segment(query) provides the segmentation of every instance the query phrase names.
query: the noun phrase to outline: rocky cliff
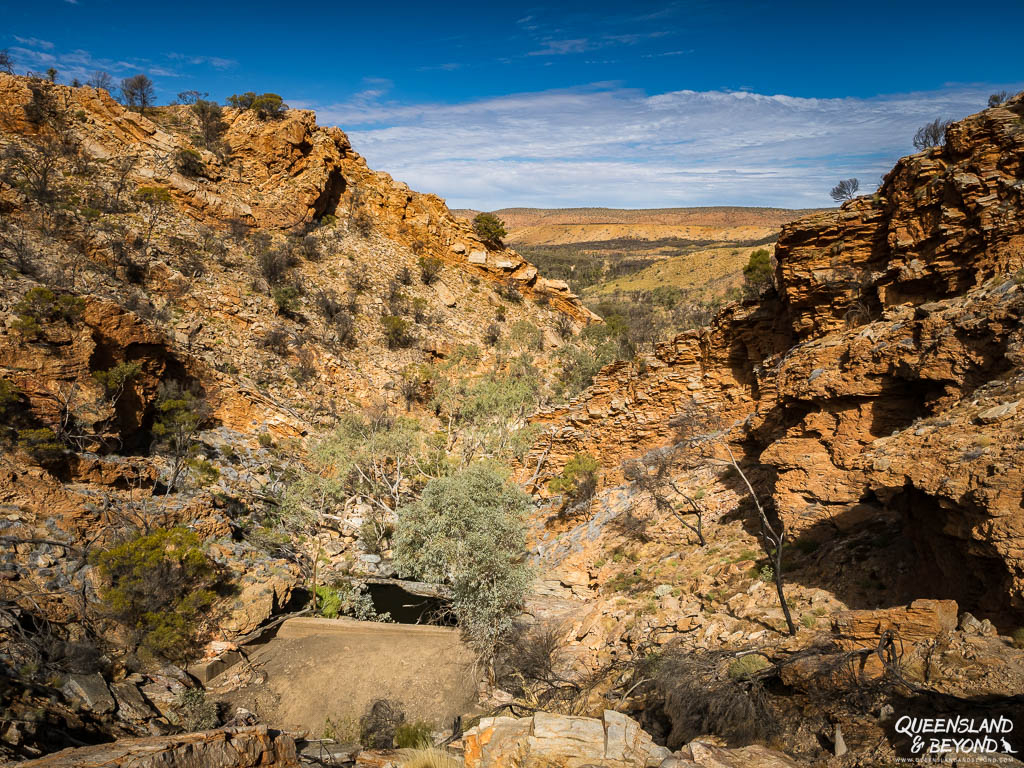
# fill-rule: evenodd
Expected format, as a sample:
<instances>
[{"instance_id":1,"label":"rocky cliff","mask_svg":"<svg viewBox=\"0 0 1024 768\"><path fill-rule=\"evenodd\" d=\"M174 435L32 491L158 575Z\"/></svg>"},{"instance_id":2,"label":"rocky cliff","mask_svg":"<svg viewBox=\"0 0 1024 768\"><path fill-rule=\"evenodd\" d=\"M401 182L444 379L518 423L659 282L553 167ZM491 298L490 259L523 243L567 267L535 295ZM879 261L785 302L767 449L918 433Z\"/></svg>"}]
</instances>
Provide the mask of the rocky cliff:
<instances>
[{"instance_id":1,"label":"rocky cliff","mask_svg":"<svg viewBox=\"0 0 1024 768\"><path fill-rule=\"evenodd\" d=\"M28 526L41 511L76 528L76 541L101 522L105 495L153 487L158 474L147 456L158 385L168 379L199 387L210 412L207 435L214 443L247 446L258 464L258 436L287 441L310 433L354 406L396 399L402 372L421 362L442 359L461 344L486 348L483 318L500 311L511 323L529 317L545 329L548 350L562 343L553 329L558 316L568 316L579 327L596 319L559 282L547 281L513 251L480 240L468 225L453 218L439 197L419 194L368 167L339 129L318 127L312 112L290 111L277 120L260 120L253 111L225 110L221 149L214 154L197 143L194 113L187 107L157 108L146 116L124 109L101 90L57 86L0 74L0 137L5 155L2 187L4 285L0 300L0 372L15 394L6 417L13 428L44 427L74 418L78 451L65 455L60 473L6 455L0 499ZM288 307L277 302L254 260L274 249L283 254ZM380 316L396 311L409 314L410 339L395 349L381 335ZM129 385L114 397L94 375L122 363L140 366ZM27 308L23 299L36 287L79 303L65 319L52 306ZM417 278L417 262L432 257L444 263L439 278L427 286ZM252 484L252 466L222 474L221 491ZM199 507L215 508L209 497L169 513L172 519L192 518ZM327 311L350 316L350 327L341 329L320 311L325 297L335 304ZM42 317L44 326L27 334L20 324L26 312ZM170 193L140 204L138 189ZM184 151L199 165L185 173L178 159ZM39 163L46 166L46 181L32 176ZM512 291L518 303L505 301L499 291Z\"/></svg>"},{"instance_id":2,"label":"rocky cliff","mask_svg":"<svg viewBox=\"0 0 1024 768\"><path fill-rule=\"evenodd\" d=\"M900 160L876 193L783 226L775 252L774 286L756 299L728 305L704 330L684 334L633 360L606 367L580 398L532 417L544 432L523 464L539 495L549 496L546 482L582 452L598 458L600 491L592 498L568 502L554 495L533 521L533 554L546 573L532 612L539 622L560 622L574 657L596 668L620 656L676 647L689 654L758 652L773 660L784 693L773 706L810 698L822 719L805 708L789 726L787 745L824 765L820 747L841 722L848 765L873 765L890 758L891 707L962 713L984 699L1020 716L1016 693L1024 680L1020 627L1024 622L1024 479L1021 475L1024 281L1024 95L949 126L944 144ZM780 562L765 556L754 497L786 531L781 579L795 627L789 638L774 582ZM902 699L867 702L895 673ZM643 704L646 726L656 731L668 702ZM886 658L886 637L899 646ZM699 685L679 700L699 696Z\"/></svg>"},{"instance_id":3,"label":"rocky cliff","mask_svg":"<svg viewBox=\"0 0 1024 768\"><path fill-rule=\"evenodd\" d=\"M553 473L579 450L603 457L606 482L619 482L621 461L674 442L693 415L724 429L793 533L845 530L892 516L916 548L917 596L956 598L969 608L1000 616L1008 628L1020 623L1024 574L1021 546L1024 481L1019 471L1022 371L1020 319L1024 310L1020 273L1024 263L1024 98L1019 97L950 126L944 145L900 160L876 193L784 226L775 253L775 290L758 301L732 305L707 329L658 346L652 357L607 368L585 394L571 405L537 415L554 439L539 443L527 465L544 458Z\"/></svg>"},{"instance_id":4,"label":"rocky cliff","mask_svg":"<svg viewBox=\"0 0 1024 768\"><path fill-rule=\"evenodd\" d=\"M184 524L197 534L233 585L207 619L223 640L244 635L288 605L302 579L290 558L251 545L246 536L259 528L252 510L279 504L285 476L308 462L307 438L324 433L345 414L372 407L406 411L423 392L401 390L425 365L443 363L457 352L465 375L502 369L504 353L487 340L488 325L529 327L540 366L577 330L597 320L560 281L548 281L512 250L480 239L468 224L451 217L442 199L418 193L367 166L340 130L318 126L312 112L293 110L265 120L251 110L224 109L212 142L204 139L195 111L187 106L156 107L141 114L118 105L105 91L0 74L0 537L0 602L5 663L16 669L36 663L17 637L18 622L59 621L61 642L94 640L77 623L96 596L96 569L90 557L126 531ZM162 389L172 385L196 398L198 422L188 432L189 483L170 487L174 460L153 448ZM118 731L106 710L97 718L16 726L6 743L54 747L64 731L90 741L99 733L146 733L138 722ZM359 509L331 535L326 559L347 570L356 562L373 569L357 546ZM28 710L41 702L30 689L19 705Z\"/></svg>"}]
</instances>

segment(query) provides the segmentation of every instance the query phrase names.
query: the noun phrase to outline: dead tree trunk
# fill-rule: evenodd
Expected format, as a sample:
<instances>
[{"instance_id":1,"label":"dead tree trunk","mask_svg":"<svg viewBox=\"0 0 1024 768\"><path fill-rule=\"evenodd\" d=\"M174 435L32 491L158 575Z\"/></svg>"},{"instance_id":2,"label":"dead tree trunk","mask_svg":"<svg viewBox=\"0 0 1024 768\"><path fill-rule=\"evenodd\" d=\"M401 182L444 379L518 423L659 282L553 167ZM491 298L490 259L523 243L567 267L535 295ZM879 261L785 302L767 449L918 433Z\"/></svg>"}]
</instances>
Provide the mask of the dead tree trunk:
<instances>
[{"instance_id":1,"label":"dead tree trunk","mask_svg":"<svg viewBox=\"0 0 1024 768\"><path fill-rule=\"evenodd\" d=\"M777 524L773 524L761 503L755 490L740 466L727 442L723 440L723 444L730 457L730 463L746 485L757 510L760 521L760 536L767 555L771 558L773 564L774 580L781 608L785 618L790 635L796 635L797 631L784 593L783 572L783 548L786 534L784 524L780 518Z\"/></svg>"}]
</instances>

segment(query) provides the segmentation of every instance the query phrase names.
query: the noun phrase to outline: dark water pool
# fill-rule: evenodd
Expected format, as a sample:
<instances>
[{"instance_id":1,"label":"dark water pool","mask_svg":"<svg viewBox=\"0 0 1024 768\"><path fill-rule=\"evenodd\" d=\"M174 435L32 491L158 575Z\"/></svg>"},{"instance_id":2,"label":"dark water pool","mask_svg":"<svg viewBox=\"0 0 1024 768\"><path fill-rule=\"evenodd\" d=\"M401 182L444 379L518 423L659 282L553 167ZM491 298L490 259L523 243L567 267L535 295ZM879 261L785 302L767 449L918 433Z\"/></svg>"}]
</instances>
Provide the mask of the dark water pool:
<instances>
[{"instance_id":1,"label":"dark water pool","mask_svg":"<svg viewBox=\"0 0 1024 768\"><path fill-rule=\"evenodd\" d=\"M434 597L430 597L414 594L395 584L382 584L368 583L367 587L375 609L379 613L388 612L394 622L409 624L429 624L443 626L456 626L456 621L449 608L447 601Z\"/></svg>"}]
</instances>

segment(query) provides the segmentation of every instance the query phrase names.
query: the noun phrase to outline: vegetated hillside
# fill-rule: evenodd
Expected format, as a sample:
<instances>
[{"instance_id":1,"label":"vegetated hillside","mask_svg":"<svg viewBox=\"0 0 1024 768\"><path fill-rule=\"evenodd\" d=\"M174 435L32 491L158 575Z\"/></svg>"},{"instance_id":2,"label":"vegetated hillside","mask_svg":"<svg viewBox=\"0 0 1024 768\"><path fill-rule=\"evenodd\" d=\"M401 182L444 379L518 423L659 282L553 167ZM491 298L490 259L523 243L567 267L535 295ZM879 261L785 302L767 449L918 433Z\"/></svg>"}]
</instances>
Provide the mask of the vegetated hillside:
<instances>
[{"instance_id":1,"label":"vegetated hillside","mask_svg":"<svg viewBox=\"0 0 1024 768\"><path fill-rule=\"evenodd\" d=\"M758 297L728 304L710 326L657 345L654 354L606 367L581 398L533 417L545 432L525 461L525 472L552 500L551 513L537 516L532 536L553 596L577 603L565 611L567 653L595 668L657 646L663 663L646 689L643 724L674 746L709 730L732 743L749 739L780 743L817 766L848 748L843 765L880 765L911 754L909 741L892 734L895 716L934 713L976 717L999 708L1018 721L1024 714L1019 692L1024 682L1024 407L1024 94L948 126L942 144L900 160L876 193L785 225L776 246L773 281ZM590 491L571 497L563 491L569 481Z\"/></svg>"},{"instance_id":2,"label":"vegetated hillside","mask_svg":"<svg viewBox=\"0 0 1024 768\"><path fill-rule=\"evenodd\" d=\"M597 320L560 281L548 281L511 249L482 241L436 197L417 193L366 166L339 129L318 127L312 112L222 108L208 102L130 112L100 90L0 74L0 530L0 673L4 678L0 738L4 756L31 756L39 750L149 730L153 718L175 716L180 683L160 692L154 668L195 658L208 638L232 642L285 608L305 604L313 587L326 589L318 610L373 612L350 576L393 575L379 554L390 551L395 509L431 480L485 458L507 464L529 446L523 418L559 390L560 350L589 345L577 333ZM135 674L108 710L82 704L96 672L114 681Z\"/></svg>"},{"instance_id":3,"label":"vegetated hillside","mask_svg":"<svg viewBox=\"0 0 1024 768\"><path fill-rule=\"evenodd\" d=\"M742 271L754 249L771 249L781 225L814 211L748 207L690 208L625 210L596 208L550 209L510 208L492 212L506 223L509 241L550 276L565 280L592 310L603 317L621 317L643 341L654 343L705 323L724 302L739 297L743 282ZM454 212L470 221L477 212L459 209Z\"/></svg>"}]
</instances>

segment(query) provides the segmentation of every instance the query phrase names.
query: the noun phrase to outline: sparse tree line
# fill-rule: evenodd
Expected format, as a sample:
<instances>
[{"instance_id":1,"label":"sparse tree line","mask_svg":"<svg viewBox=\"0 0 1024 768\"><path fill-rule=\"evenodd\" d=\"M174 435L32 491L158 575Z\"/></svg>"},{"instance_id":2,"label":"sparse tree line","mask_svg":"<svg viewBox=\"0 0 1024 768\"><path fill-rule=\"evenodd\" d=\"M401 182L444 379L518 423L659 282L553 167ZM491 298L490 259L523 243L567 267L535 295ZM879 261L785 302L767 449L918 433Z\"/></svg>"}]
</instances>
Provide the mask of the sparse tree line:
<instances>
[{"instance_id":1,"label":"sparse tree line","mask_svg":"<svg viewBox=\"0 0 1024 768\"><path fill-rule=\"evenodd\" d=\"M72 88L85 86L106 91L117 98L127 107L145 113L156 105L156 88L151 78L142 72L116 81L108 72L97 70L87 77L84 82L75 77L69 84ZM271 93L247 92L230 96L226 100L227 105L243 111L250 110L263 120L280 118L288 109L281 96ZM207 100L209 94L195 90L185 90L177 94L176 104L192 106L198 115L211 112L212 107L221 107L216 102ZM15 74L15 60L8 49L0 49L0 72ZM24 73L30 78L56 83L60 72L52 67L42 73L30 71Z\"/></svg>"}]
</instances>

